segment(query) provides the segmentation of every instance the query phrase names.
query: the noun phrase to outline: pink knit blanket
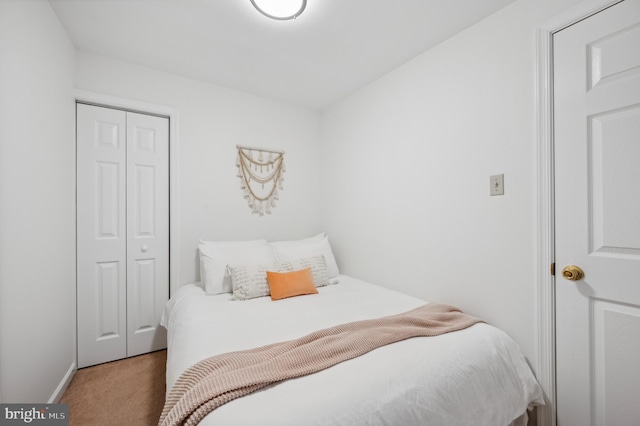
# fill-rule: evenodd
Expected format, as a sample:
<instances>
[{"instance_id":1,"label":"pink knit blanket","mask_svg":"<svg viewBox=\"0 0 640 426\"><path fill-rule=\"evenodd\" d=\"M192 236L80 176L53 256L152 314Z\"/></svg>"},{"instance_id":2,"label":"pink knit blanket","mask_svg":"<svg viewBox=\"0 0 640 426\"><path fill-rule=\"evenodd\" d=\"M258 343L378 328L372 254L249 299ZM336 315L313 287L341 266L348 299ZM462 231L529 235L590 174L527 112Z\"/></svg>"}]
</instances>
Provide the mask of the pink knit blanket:
<instances>
[{"instance_id":1,"label":"pink knit blanket","mask_svg":"<svg viewBox=\"0 0 640 426\"><path fill-rule=\"evenodd\" d=\"M278 382L314 373L347 360L352 359L383 346L413 337L434 336L463 329L482 321L459 311L456 307L443 304L428 304L401 314L385 317L348 323L317 331L301 338L269 345L253 349L222 354L201 361L184 371L168 394L159 425L195 425L212 410L232 400Z\"/></svg>"}]
</instances>

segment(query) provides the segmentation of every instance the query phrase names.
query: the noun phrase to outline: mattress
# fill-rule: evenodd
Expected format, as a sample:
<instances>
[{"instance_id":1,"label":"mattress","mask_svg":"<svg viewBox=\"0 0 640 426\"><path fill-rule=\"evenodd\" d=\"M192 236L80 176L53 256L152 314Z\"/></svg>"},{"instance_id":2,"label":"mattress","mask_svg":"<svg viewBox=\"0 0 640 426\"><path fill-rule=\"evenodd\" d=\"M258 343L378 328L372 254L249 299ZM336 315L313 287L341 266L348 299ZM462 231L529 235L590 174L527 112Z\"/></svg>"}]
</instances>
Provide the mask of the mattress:
<instances>
[{"instance_id":1,"label":"mattress","mask_svg":"<svg viewBox=\"0 0 640 426\"><path fill-rule=\"evenodd\" d=\"M386 346L314 374L281 382L230 402L216 409L203 419L201 425L426 425L508 425L516 421L526 421L526 408L543 403L542 392L516 343L502 331L486 323L480 323L463 330L438 336L413 338ZM273 301L267 296L244 301L232 300L231 294L208 296L199 284L182 286L167 304L160 323L168 329L167 392L185 369L201 360L217 354L247 349L300 337L317 330L348 322L397 314L424 305L426 301L341 274L339 284L318 288L318 294Z\"/></svg>"}]
</instances>

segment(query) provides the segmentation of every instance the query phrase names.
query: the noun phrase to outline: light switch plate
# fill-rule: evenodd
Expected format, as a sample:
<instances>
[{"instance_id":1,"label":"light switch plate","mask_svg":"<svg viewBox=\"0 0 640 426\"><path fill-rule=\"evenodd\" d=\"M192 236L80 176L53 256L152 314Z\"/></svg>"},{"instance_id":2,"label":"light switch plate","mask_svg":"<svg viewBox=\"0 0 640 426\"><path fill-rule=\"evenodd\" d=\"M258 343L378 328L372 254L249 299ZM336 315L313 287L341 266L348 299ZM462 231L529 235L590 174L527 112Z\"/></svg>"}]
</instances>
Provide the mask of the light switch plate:
<instances>
[{"instance_id":1,"label":"light switch plate","mask_svg":"<svg viewBox=\"0 0 640 426\"><path fill-rule=\"evenodd\" d=\"M491 196L498 195L504 195L504 174L498 174L500 175L496 175L490 176L490 194Z\"/></svg>"}]
</instances>

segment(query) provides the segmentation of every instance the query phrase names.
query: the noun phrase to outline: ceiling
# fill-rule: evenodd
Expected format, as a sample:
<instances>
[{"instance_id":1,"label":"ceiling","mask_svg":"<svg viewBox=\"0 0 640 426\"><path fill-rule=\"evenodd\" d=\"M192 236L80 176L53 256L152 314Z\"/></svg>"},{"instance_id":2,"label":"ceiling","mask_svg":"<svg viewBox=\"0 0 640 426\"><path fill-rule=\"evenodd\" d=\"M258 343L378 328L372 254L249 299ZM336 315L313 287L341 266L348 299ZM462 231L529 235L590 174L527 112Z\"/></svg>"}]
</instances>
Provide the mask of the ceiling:
<instances>
[{"instance_id":1,"label":"ceiling","mask_svg":"<svg viewBox=\"0 0 640 426\"><path fill-rule=\"evenodd\" d=\"M76 48L241 91L316 109L321 109L368 84L407 61L509 4L515 0L308 0L305 12L294 21L272 21L255 10L249 0L48 0Z\"/></svg>"}]
</instances>

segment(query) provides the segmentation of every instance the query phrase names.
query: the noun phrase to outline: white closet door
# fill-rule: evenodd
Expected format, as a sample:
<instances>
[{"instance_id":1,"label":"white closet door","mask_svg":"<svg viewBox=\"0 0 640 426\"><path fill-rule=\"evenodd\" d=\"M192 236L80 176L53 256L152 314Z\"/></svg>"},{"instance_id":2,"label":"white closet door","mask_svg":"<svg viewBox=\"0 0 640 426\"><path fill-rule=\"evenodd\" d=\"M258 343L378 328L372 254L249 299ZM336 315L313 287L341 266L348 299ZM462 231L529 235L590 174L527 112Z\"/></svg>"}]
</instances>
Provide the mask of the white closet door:
<instances>
[{"instance_id":1,"label":"white closet door","mask_svg":"<svg viewBox=\"0 0 640 426\"><path fill-rule=\"evenodd\" d=\"M128 179L127 202L127 315L128 343L127 356L137 355L166 347L166 332L159 324L161 314L169 293L169 218L168 131L168 119L134 113L127 113L127 171Z\"/></svg>"},{"instance_id":2,"label":"white closet door","mask_svg":"<svg viewBox=\"0 0 640 426\"><path fill-rule=\"evenodd\" d=\"M79 368L166 348L166 332L159 324L161 313L169 295L169 161L168 119L101 107L77 104L77 170L78 364Z\"/></svg>"},{"instance_id":3,"label":"white closet door","mask_svg":"<svg viewBox=\"0 0 640 426\"><path fill-rule=\"evenodd\" d=\"M78 331L78 366L82 367L126 357L127 334L126 325L126 252L127 239L125 218L126 200L126 113L122 111L77 104L77 269Z\"/></svg>"}]
</instances>

